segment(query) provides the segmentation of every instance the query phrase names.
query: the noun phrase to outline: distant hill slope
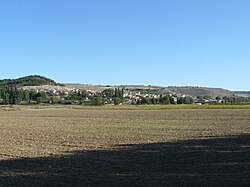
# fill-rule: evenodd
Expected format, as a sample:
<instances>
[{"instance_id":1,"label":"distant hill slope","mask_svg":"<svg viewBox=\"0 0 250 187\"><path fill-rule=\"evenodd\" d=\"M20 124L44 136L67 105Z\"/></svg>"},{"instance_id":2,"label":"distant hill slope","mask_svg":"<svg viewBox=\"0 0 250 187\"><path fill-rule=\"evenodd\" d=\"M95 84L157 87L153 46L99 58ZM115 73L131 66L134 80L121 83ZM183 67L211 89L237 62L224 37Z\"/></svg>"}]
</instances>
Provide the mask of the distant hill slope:
<instances>
[{"instance_id":1,"label":"distant hill slope","mask_svg":"<svg viewBox=\"0 0 250 187\"><path fill-rule=\"evenodd\" d=\"M209 96L214 98L218 96L220 97L227 96L232 96L237 95L232 91L220 88L216 88L198 87L191 87L187 86L185 87L169 87L165 88L165 90L171 93L173 93L192 96L194 97L197 96Z\"/></svg>"},{"instance_id":2,"label":"distant hill slope","mask_svg":"<svg viewBox=\"0 0 250 187\"><path fill-rule=\"evenodd\" d=\"M234 91L235 94L244 96L249 97L250 97L250 91Z\"/></svg>"},{"instance_id":3,"label":"distant hill slope","mask_svg":"<svg viewBox=\"0 0 250 187\"><path fill-rule=\"evenodd\" d=\"M225 89L219 88L198 87L189 86L181 87L176 87L170 86L165 88L164 87L165 92L180 94L184 95L188 95L193 97L198 96L209 96L214 98L218 96L220 97L229 96L227 97L233 96L246 97L250 97L250 91L233 91Z\"/></svg>"},{"instance_id":4,"label":"distant hill slope","mask_svg":"<svg viewBox=\"0 0 250 187\"><path fill-rule=\"evenodd\" d=\"M123 88L134 91L139 91L145 93L149 93L164 94L168 93L180 95L185 95L193 97L202 96L209 96L213 98L217 97L217 96L221 97L228 96L241 96L245 97L250 96L250 95L245 94L249 92L236 92L220 88L212 88L202 87L188 86L180 87L170 86L168 87L156 86L130 85L110 86L101 85L71 84L65 84L66 86L81 89L97 91L101 91L105 89L108 89L118 87Z\"/></svg>"},{"instance_id":5,"label":"distant hill slope","mask_svg":"<svg viewBox=\"0 0 250 187\"><path fill-rule=\"evenodd\" d=\"M6 79L0 80L0 87L8 86L11 85L19 87L26 86L33 86L50 85L59 85L54 80L47 78L43 76L36 75L32 75L30 76L23 77L16 79Z\"/></svg>"}]
</instances>

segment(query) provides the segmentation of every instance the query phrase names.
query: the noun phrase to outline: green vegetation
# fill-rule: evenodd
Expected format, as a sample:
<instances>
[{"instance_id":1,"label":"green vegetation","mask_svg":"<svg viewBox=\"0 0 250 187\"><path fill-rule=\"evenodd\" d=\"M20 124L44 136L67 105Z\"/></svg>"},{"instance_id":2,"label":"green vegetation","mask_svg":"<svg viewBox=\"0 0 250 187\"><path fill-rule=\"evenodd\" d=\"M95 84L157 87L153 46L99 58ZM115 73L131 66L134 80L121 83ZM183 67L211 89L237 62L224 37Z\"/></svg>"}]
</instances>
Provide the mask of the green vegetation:
<instances>
[{"instance_id":1,"label":"green vegetation","mask_svg":"<svg viewBox=\"0 0 250 187\"><path fill-rule=\"evenodd\" d=\"M250 97L228 97L226 96L222 98L224 104L235 104L246 103L250 103Z\"/></svg>"},{"instance_id":2,"label":"green vegetation","mask_svg":"<svg viewBox=\"0 0 250 187\"><path fill-rule=\"evenodd\" d=\"M41 76L37 75L30 75L32 76L28 76L16 79L8 79L0 80L0 88L11 87L9 86L14 87L31 86L51 85L59 85L61 84L57 84L54 80Z\"/></svg>"},{"instance_id":3,"label":"green vegetation","mask_svg":"<svg viewBox=\"0 0 250 187\"><path fill-rule=\"evenodd\" d=\"M40 93L41 92L35 93L37 92L30 92L26 90L19 89L11 87L7 89L0 89L0 101L5 105L9 105L26 104L30 104L34 102L34 101L39 104L40 103L49 103L49 100L51 100L48 96L48 94L44 92Z\"/></svg>"},{"instance_id":4,"label":"green vegetation","mask_svg":"<svg viewBox=\"0 0 250 187\"><path fill-rule=\"evenodd\" d=\"M30 91L20 89L21 87L26 86L31 86L52 85L62 85L57 83L53 80L42 76L36 75L31 75L33 76L28 76L16 79L8 79L0 80L0 103L1 103L5 105L12 104L10 105L17 104L29 104L34 102L34 101L39 104L40 103L46 103L50 102L51 99L49 98L47 93L43 92L44 93L37 93Z\"/></svg>"}]
</instances>

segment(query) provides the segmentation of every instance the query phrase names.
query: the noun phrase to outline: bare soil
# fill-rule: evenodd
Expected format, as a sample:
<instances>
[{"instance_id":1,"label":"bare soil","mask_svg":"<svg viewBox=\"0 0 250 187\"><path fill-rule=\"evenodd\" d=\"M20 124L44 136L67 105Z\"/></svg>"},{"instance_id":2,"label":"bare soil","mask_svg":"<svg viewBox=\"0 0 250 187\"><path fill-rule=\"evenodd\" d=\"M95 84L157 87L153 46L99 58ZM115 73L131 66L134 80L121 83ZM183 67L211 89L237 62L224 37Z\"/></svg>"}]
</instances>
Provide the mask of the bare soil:
<instances>
[{"instance_id":1,"label":"bare soil","mask_svg":"<svg viewBox=\"0 0 250 187\"><path fill-rule=\"evenodd\" d=\"M0 186L169 186L246 186L250 184L250 109L209 109L141 110L79 110L67 108L54 108L34 109L26 107L16 110L0 110Z\"/></svg>"}]
</instances>

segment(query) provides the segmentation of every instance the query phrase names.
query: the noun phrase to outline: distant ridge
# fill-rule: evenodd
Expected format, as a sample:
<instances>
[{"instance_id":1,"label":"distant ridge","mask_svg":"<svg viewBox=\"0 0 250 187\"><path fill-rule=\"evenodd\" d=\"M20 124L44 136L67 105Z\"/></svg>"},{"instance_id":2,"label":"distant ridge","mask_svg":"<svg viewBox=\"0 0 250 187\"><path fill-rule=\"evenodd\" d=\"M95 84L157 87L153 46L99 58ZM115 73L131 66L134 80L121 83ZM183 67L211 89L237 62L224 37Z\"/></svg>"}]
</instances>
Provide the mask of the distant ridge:
<instances>
[{"instance_id":1,"label":"distant ridge","mask_svg":"<svg viewBox=\"0 0 250 187\"><path fill-rule=\"evenodd\" d=\"M242 95L250 97L250 91L236 91L234 92L238 95Z\"/></svg>"},{"instance_id":2,"label":"distant ridge","mask_svg":"<svg viewBox=\"0 0 250 187\"><path fill-rule=\"evenodd\" d=\"M236 94L235 92L225 89L220 88L216 88L200 87L191 86L179 87L175 87L171 86L173 87L167 87L166 90L173 93L187 95L195 97L196 96L207 96L214 97L214 98L218 96L220 97L227 96L235 96Z\"/></svg>"},{"instance_id":3,"label":"distant ridge","mask_svg":"<svg viewBox=\"0 0 250 187\"><path fill-rule=\"evenodd\" d=\"M53 80L49 78L43 76L37 75L29 75L31 76L27 76L15 79L6 79L0 80L0 87L9 86L13 85L14 86L18 87L27 86L34 86L51 85L60 85Z\"/></svg>"}]
</instances>

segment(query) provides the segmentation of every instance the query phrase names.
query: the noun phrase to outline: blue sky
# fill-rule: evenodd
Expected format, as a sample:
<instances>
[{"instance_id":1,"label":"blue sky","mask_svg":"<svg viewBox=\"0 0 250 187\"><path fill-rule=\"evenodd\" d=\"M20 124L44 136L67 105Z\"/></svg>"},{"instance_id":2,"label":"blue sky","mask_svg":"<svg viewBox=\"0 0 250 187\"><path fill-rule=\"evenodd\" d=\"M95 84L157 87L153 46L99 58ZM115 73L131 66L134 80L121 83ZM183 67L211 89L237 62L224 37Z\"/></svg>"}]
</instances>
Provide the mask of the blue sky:
<instances>
[{"instance_id":1,"label":"blue sky","mask_svg":"<svg viewBox=\"0 0 250 187\"><path fill-rule=\"evenodd\" d=\"M167 86L171 85L182 86L188 85L199 86L220 87L233 90L250 90L250 23L249 0L106 0L9 0L0 2L0 79L7 78L15 78L27 75L36 74L47 76L59 82L72 82L98 84L110 84L114 85L127 84L162 85Z\"/></svg>"}]
</instances>

